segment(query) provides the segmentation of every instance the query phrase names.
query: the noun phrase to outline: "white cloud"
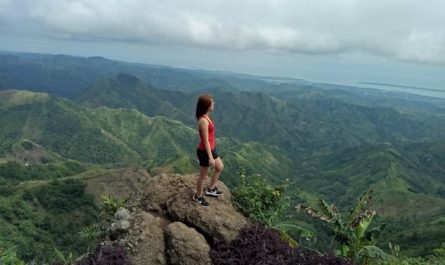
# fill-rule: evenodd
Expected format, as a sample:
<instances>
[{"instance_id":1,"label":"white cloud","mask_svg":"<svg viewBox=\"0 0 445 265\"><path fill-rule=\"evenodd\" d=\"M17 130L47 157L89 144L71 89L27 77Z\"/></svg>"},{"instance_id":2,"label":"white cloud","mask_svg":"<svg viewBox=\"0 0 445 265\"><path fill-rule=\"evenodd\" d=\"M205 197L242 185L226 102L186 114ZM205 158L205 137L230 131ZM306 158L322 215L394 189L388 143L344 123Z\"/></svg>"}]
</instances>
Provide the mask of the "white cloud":
<instances>
[{"instance_id":1,"label":"white cloud","mask_svg":"<svg viewBox=\"0 0 445 265\"><path fill-rule=\"evenodd\" d=\"M9 18L9 11L13 8L13 4L12 0L0 0L0 26L3 22L4 24Z\"/></svg>"},{"instance_id":2,"label":"white cloud","mask_svg":"<svg viewBox=\"0 0 445 265\"><path fill-rule=\"evenodd\" d=\"M0 12L3 13L2 11L6 10L10 8L11 8L12 4L12 0L0 0Z\"/></svg>"},{"instance_id":3,"label":"white cloud","mask_svg":"<svg viewBox=\"0 0 445 265\"><path fill-rule=\"evenodd\" d=\"M439 0L424 1L420 0L375 0L371 1L359 0L314 0L310 1L296 0L193 0L171 0L167 1L143 0L109 0L105 1L89 0L20 0L14 1L0 0L0 23L17 24L10 29L27 34L41 32L52 37L91 40L98 39L105 40L109 39L129 42L164 43L206 47L230 50L274 50L298 53L322 54L349 53L363 53L388 57L393 59L429 63L445 64L445 1ZM31 28L33 32L26 32L26 28Z\"/></svg>"}]
</instances>

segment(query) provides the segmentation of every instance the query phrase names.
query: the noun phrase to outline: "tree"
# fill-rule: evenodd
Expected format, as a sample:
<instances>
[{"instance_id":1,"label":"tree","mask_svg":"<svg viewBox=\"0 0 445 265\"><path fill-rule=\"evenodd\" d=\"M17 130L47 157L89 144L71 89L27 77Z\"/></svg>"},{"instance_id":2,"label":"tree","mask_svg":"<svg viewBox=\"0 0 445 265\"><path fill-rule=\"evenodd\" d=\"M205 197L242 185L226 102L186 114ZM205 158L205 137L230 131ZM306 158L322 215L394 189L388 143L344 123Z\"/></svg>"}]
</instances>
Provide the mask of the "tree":
<instances>
[{"instance_id":1,"label":"tree","mask_svg":"<svg viewBox=\"0 0 445 265\"><path fill-rule=\"evenodd\" d=\"M357 261L364 264L369 264L376 260L387 260L390 256L373 244L374 237L379 234L384 225L380 227L368 230L368 228L377 212L366 208L371 199L372 190L368 190L359 198L357 203L350 213L347 221L343 221L337 207L333 204L329 205L326 201L320 198L320 210L315 209L301 204L295 207L300 211L303 211L312 217L320 220L325 223L332 224L330 227L335 235L334 239L340 244L337 254L344 256L350 257L353 261Z\"/></svg>"}]
</instances>

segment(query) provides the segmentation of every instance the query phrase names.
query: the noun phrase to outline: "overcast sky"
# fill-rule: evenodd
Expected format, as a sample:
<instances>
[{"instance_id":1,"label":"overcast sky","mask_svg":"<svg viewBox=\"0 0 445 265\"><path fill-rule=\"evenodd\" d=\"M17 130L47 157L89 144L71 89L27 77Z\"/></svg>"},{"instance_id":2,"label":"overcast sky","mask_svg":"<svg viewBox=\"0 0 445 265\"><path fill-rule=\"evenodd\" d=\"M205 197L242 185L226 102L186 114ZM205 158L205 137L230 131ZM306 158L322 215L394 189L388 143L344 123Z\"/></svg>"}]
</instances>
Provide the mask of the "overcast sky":
<instances>
[{"instance_id":1,"label":"overcast sky","mask_svg":"<svg viewBox=\"0 0 445 265\"><path fill-rule=\"evenodd\" d=\"M113 59L195 68L295 77L310 80L353 84L359 81L381 82L445 89L445 0L313 0L309 1L295 0L198 0L194 1L178 0L0 0L0 50L58 53L86 56L98 55Z\"/></svg>"}]
</instances>

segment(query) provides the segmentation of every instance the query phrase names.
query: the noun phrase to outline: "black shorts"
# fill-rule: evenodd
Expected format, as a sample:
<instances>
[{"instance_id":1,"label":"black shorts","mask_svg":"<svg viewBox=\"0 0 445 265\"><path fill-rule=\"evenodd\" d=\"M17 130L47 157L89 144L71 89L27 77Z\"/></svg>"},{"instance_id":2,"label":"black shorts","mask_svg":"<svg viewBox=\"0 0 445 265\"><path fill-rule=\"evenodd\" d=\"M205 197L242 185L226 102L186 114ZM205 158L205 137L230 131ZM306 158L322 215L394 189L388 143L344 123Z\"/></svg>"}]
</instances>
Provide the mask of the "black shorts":
<instances>
[{"instance_id":1,"label":"black shorts","mask_svg":"<svg viewBox=\"0 0 445 265\"><path fill-rule=\"evenodd\" d=\"M205 150L197 149L197 155L199 162L200 166L205 167L209 167L209 158L206 151ZM217 159L219 157L216 151L216 148L212 150L211 151L213 158L213 159Z\"/></svg>"}]
</instances>

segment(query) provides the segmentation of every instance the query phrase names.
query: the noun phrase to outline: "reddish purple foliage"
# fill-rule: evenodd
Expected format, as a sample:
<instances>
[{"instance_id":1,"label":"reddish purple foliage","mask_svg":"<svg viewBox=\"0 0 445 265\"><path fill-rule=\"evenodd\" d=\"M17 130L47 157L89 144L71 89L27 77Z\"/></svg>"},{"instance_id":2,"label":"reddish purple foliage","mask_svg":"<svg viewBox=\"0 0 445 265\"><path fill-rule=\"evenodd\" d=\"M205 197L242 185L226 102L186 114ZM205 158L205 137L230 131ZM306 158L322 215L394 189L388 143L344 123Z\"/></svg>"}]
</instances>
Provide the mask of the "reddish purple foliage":
<instances>
[{"instance_id":1,"label":"reddish purple foliage","mask_svg":"<svg viewBox=\"0 0 445 265\"><path fill-rule=\"evenodd\" d=\"M126 265L130 264L127 255L126 251L123 247L119 246L112 246L98 245L94 253L91 254L86 258L75 264L78 265Z\"/></svg>"},{"instance_id":2,"label":"reddish purple foliage","mask_svg":"<svg viewBox=\"0 0 445 265\"><path fill-rule=\"evenodd\" d=\"M227 244L221 244L216 246L210 253L214 265L252 265L256 264L269 265L285 265L289 264L312 265L350 265L354 263L344 258L331 255L320 255L313 252L303 251L299 248L292 248L280 238L280 234L277 230L267 229L264 225L258 224L254 224L243 228L236 239Z\"/></svg>"}]
</instances>

